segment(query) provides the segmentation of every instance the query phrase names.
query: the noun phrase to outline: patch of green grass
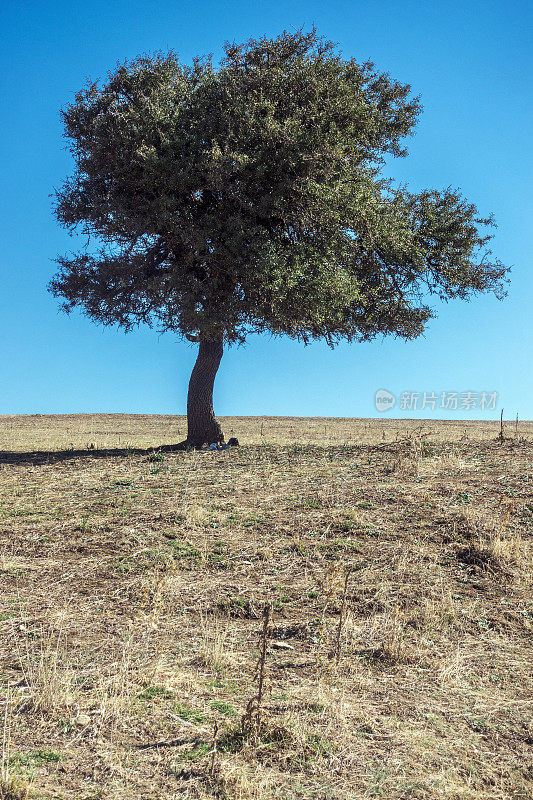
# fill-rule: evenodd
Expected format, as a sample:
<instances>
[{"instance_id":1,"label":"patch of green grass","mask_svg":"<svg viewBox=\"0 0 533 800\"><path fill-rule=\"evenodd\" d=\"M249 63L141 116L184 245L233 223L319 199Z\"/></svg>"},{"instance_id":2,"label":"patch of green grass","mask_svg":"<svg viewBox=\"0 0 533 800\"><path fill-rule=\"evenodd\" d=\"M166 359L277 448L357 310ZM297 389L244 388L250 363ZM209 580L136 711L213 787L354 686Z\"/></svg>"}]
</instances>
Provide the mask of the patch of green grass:
<instances>
[{"instance_id":1,"label":"patch of green grass","mask_svg":"<svg viewBox=\"0 0 533 800\"><path fill-rule=\"evenodd\" d=\"M180 704L175 704L173 707L174 712L182 719L194 722L200 723L205 721L205 717L202 713L195 710L187 707Z\"/></svg>"},{"instance_id":2,"label":"patch of green grass","mask_svg":"<svg viewBox=\"0 0 533 800\"><path fill-rule=\"evenodd\" d=\"M469 724L471 728L477 731L484 732L490 730L490 723L486 719L480 718L469 719Z\"/></svg>"},{"instance_id":3,"label":"patch of green grass","mask_svg":"<svg viewBox=\"0 0 533 800\"><path fill-rule=\"evenodd\" d=\"M230 596L227 600L223 601L223 605L225 609L230 610L234 608L243 609L247 608L247 602L245 599L238 597Z\"/></svg>"},{"instance_id":4,"label":"patch of green grass","mask_svg":"<svg viewBox=\"0 0 533 800\"><path fill-rule=\"evenodd\" d=\"M265 516L258 514L249 514L241 520L241 525L244 527L254 527L258 525L264 524L268 522L267 518Z\"/></svg>"},{"instance_id":5,"label":"patch of green grass","mask_svg":"<svg viewBox=\"0 0 533 800\"><path fill-rule=\"evenodd\" d=\"M345 552L361 552L361 544L357 541L346 539L335 539L318 545L318 549L325 555L331 557L339 556L340 553Z\"/></svg>"},{"instance_id":6,"label":"patch of green grass","mask_svg":"<svg viewBox=\"0 0 533 800\"><path fill-rule=\"evenodd\" d=\"M332 523L332 530L336 532L343 533L348 533L358 529L362 527L360 522L355 519L348 513L348 514L343 515Z\"/></svg>"},{"instance_id":7,"label":"patch of green grass","mask_svg":"<svg viewBox=\"0 0 533 800\"><path fill-rule=\"evenodd\" d=\"M233 717L238 715L236 711L231 704L223 701L212 701L210 704L211 708L212 708L227 716Z\"/></svg>"},{"instance_id":8,"label":"patch of green grass","mask_svg":"<svg viewBox=\"0 0 533 800\"><path fill-rule=\"evenodd\" d=\"M139 553L135 560L129 555L125 555L118 559L116 570L121 574L128 574L132 572L150 569L155 565L171 565L175 560L183 558L200 558L200 553L189 545L171 542L170 546L154 549L147 549Z\"/></svg>"},{"instance_id":9,"label":"patch of green grass","mask_svg":"<svg viewBox=\"0 0 533 800\"><path fill-rule=\"evenodd\" d=\"M323 506L321 499L317 497L310 496L302 498L302 499L300 504L302 508L315 509L321 509Z\"/></svg>"},{"instance_id":10,"label":"patch of green grass","mask_svg":"<svg viewBox=\"0 0 533 800\"><path fill-rule=\"evenodd\" d=\"M49 763L56 763L62 760L65 757L60 753L48 750L40 750L31 752L14 754L9 760L9 764L14 767L39 767Z\"/></svg>"},{"instance_id":11,"label":"patch of green grass","mask_svg":"<svg viewBox=\"0 0 533 800\"><path fill-rule=\"evenodd\" d=\"M170 543L170 544L174 558L180 559L184 558L199 559L201 555L200 551L188 542L175 540Z\"/></svg>"},{"instance_id":12,"label":"patch of green grass","mask_svg":"<svg viewBox=\"0 0 533 800\"><path fill-rule=\"evenodd\" d=\"M223 549L216 546L215 547L212 552L208 553L207 558L207 562L215 566L220 569L229 569L229 563L225 556L226 550L225 545Z\"/></svg>"},{"instance_id":13,"label":"patch of green grass","mask_svg":"<svg viewBox=\"0 0 533 800\"><path fill-rule=\"evenodd\" d=\"M236 684L234 682L217 677L208 684L208 688L219 688L223 689L227 692L237 693L241 691L240 687Z\"/></svg>"},{"instance_id":14,"label":"patch of green grass","mask_svg":"<svg viewBox=\"0 0 533 800\"><path fill-rule=\"evenodd\" d=\"M147 686L137 697L137 699L142 700L148 700L156 698L172 699L174 697L174 693L164 687L158 686Z\"/></svg>"},{"instance_id":15,"label":"patch of green grass","mask_svg":"<svg viewBox=\"0 0 533 800\"><path fill-rule=\"evenodd\" d=\"M162 462L165 460L165 456L161 453L158 452L149 454L147 461L151 462Z\"/></svg>"},{"instance_id":16,"label":"patch of green grass","mask_svg":"<svg viewBox=\"0 0 533 800\"><path fill-rule=\"evenodd\" d=\"M308 755L308 756L315 757L323 755L326 756L332 755L336 749L335 744L330 740L322 736L313 734L306 737L305 749Z\"/></svg>"},{"instance_id":17,"label":"patch of green grass","mask_svg":"<svg viewBox=\"0 0 533 800\"><path fill-rule=\"evenodd\" d=\"M1 515L7 518L12 517L17 518L37 516L44 513L31 508L29 509L4 509Z\"/></svg>"},{"instance_id":18,"label":"patch of green grass","mask_svg":"<svg viewBox=\"0 0 533 800\"><path fill-rule=\"evenodd\" d=\"M196 761L200 760L206 756L210 752L211 748L211 743L200 743L196 745L189 751L182 753L181 758L187 761Z\"/></svg>"},{"instance_id":19,"label":"patch of green grass","mask_svg":"<svg viewBox=\"0 0 533 800\"><path fill-rule=\"evenodd\" d=\"M460 491L457 495L454 502L457 504L471 504L472 500L471 496L468 492L464 491Z\"/></svg>"},{"instance_id":20,"label":"patch of green grass","mask_svg":"<svg viewBox=\"0 0 533 800\"><path fill-rule=\"evenodd\" d=\"M389 778L391 773L382 767L378 767L373 770L373 778L372 783L369 784L367 788L367 795L371 797L382 797L387 796L388 790L385 785Z\"/></svg>"},{"instance_id":21,"label":"patch of green grass","mask_svg":"<svg viewBox=\"0 0 533 800\"><path fill-rule=\"evenodd\" d=\"M128 574L138 568L138 563L134 561L128 556L124 556L119 558L116 566L116 571L120 574Z\"/></svg>"},{"instance_id":22,"label":"patch of green grass","mask_svg":"<svg viewBox=\"0 0 533 800\"><path fill-rule=\"evenodd\" d=\"M68 718L62 717L56 722L59 728L63 734L67 734L76 728L76 721L72 718Z\"/></svg>"},{"instance_id":23,"label":"patch of green grass","mask_svg":"<svg viewBox=\"0 0 533 800\"><path fill-rule=\"evenodd\" d=\"M301 543L301 542L297 541L290 544L289 546L281 548L281 552L296 553L303 557L307 556L308 552L307 548Z\"/></svg>"}]
</instances>

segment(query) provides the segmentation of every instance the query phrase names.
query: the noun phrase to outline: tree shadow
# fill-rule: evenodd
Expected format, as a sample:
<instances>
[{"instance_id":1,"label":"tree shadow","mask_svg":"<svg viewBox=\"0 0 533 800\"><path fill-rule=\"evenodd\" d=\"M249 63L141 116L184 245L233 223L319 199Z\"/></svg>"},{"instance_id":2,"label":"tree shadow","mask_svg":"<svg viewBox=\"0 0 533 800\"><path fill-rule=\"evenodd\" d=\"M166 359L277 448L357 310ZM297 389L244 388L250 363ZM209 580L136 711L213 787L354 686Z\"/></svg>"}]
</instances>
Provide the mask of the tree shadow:
<instances>
[{"instance_id":1,"label":"tree shadow","mask_svg":"<svg viewBox=\"0 0 533 800\"><path fill-rule=\"evenodd\" d=\"M168 452L177 452L186 450L187 446L185 442L172 445L165 445L158 447L151 447L146 449L138 448L85 449L81 450L70 449L55 451L30 451L26 452L0 451L0 464L9 464L13 465L24 464L39 465L52 464L75 459L82 459L91 460L112 457L140 456Z\"/></svg>"}]
</instances>

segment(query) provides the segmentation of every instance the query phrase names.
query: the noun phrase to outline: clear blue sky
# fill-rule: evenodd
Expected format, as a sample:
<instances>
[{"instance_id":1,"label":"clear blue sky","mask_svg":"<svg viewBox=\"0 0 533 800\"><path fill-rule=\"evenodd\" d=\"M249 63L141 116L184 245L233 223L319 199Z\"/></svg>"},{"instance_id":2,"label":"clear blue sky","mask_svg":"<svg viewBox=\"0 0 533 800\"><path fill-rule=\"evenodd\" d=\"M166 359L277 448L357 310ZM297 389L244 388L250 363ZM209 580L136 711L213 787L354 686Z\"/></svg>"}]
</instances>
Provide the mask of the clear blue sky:
<instances>
[{"instance_id":1,"label":"clear blue sky","mask_svg":"<svg viewBox=\"0 0 533 800\"><path fill-rule=\"evenodd\" d=\"M0 20L3 39L1 72L2 120L0 131L2 154L0 293L0 413L111 412L184 413L187 381L196 354L193 346L143 328L127 335L116 329L100 328L79 314L63 315L46 289L57 254L78 248L52 217L49 194L71 170L58 112L87 78L103 77L119 61L146 51L174 49L186 63L196 54L220 55L223 41L278 34L285 28L316 25L320 33L337 42L345 56L371 61L421 94L424 110L416 136L409 141L410 157L389 164L389 174L410 183L413 189L458 187L485 213L494 212L498 225L492 249L513 268L509 297L502 303L489 296L442 305L424 337L409 343L388 338L363 345L342 345L333 351L318 343L307 347L288 340L253 337L246 346L226 351L214 391L218 414L256 415L381 416L374 406L375 391L384 388L399 396L401 392L497 391L499 395L495 411L399 410L398 405L385 416L496 418L502 405L506 416L533 419L532 242L532 160L533 104L531 95L533 6L529 1L445 0L441 3L424 0L345 0L254 3L246 0L184 2L180 0L86 0L22 0L4 4Z\"/></svg>"}]
</instances>

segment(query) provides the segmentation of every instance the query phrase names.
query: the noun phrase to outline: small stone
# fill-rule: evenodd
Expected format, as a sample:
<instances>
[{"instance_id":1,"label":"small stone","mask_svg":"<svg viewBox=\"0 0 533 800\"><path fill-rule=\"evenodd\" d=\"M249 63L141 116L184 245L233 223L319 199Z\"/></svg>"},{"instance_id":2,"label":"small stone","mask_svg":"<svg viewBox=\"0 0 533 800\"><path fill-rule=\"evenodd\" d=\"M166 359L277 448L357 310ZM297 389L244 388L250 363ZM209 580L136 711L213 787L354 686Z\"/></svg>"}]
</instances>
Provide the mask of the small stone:
<instances>
[{"instance_id":1,"label":"small stone","mask_svg":"<svg viewBox=\"0 0 533 800\"><path fill-rule=\"evenodd\" d=\"M294 650L295 648L291 645L285 642L279 641L274 641L276 642L271 642L271 647L275 649L290 650Z\"/></svg>"},{"instance_id":2,"label":"small stone","mask_svg":"<svg viewBox=\"0 0 533 800\"><path fill-rule=\"evenodd\" d=\"M76 725L83 727L89 725L91 722L91 717L86 714L81 713L77 716L75 720Z\"/></svg>"}]
</instances>

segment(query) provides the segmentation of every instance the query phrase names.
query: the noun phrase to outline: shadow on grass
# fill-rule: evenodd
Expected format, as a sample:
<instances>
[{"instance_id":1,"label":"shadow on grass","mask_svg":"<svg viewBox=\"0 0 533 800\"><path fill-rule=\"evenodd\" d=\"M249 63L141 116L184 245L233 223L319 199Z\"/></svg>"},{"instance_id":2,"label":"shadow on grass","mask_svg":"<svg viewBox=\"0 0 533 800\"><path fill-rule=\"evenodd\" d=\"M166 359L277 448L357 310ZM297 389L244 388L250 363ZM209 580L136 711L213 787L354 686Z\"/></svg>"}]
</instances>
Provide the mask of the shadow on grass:
<instances>
[{"instance_id":1,"label":"shadow on grass","mask_svg":"<svg viewBox=\"0 0 533 800\"><path fill-rule=\"evenodd\" d=\"M176 739L168 741L160 741L142 744L133 745L131 749L142 750L168 748L177 747L186 744L194 744L202 741L195 738L186 737L184 738Z\"/></svg>"},{"instance_id":2,"label":"shadow on grass","mask_svg":"<svg viewBox=\"0 0 533 800\"><path fill-rule=\"evenodd\" d=\"M54 451L32 451L26 452L0 451L0 464L27 464L36 465L51 464L74 459L95 459L113 457L141 456L159 453L183 451L187 449L186 443L182 442L174 445L164 445L156 448L152 447L146 449L138 448L88 449L77 450L73 449Z\"/></svg>"}]
</instances>

